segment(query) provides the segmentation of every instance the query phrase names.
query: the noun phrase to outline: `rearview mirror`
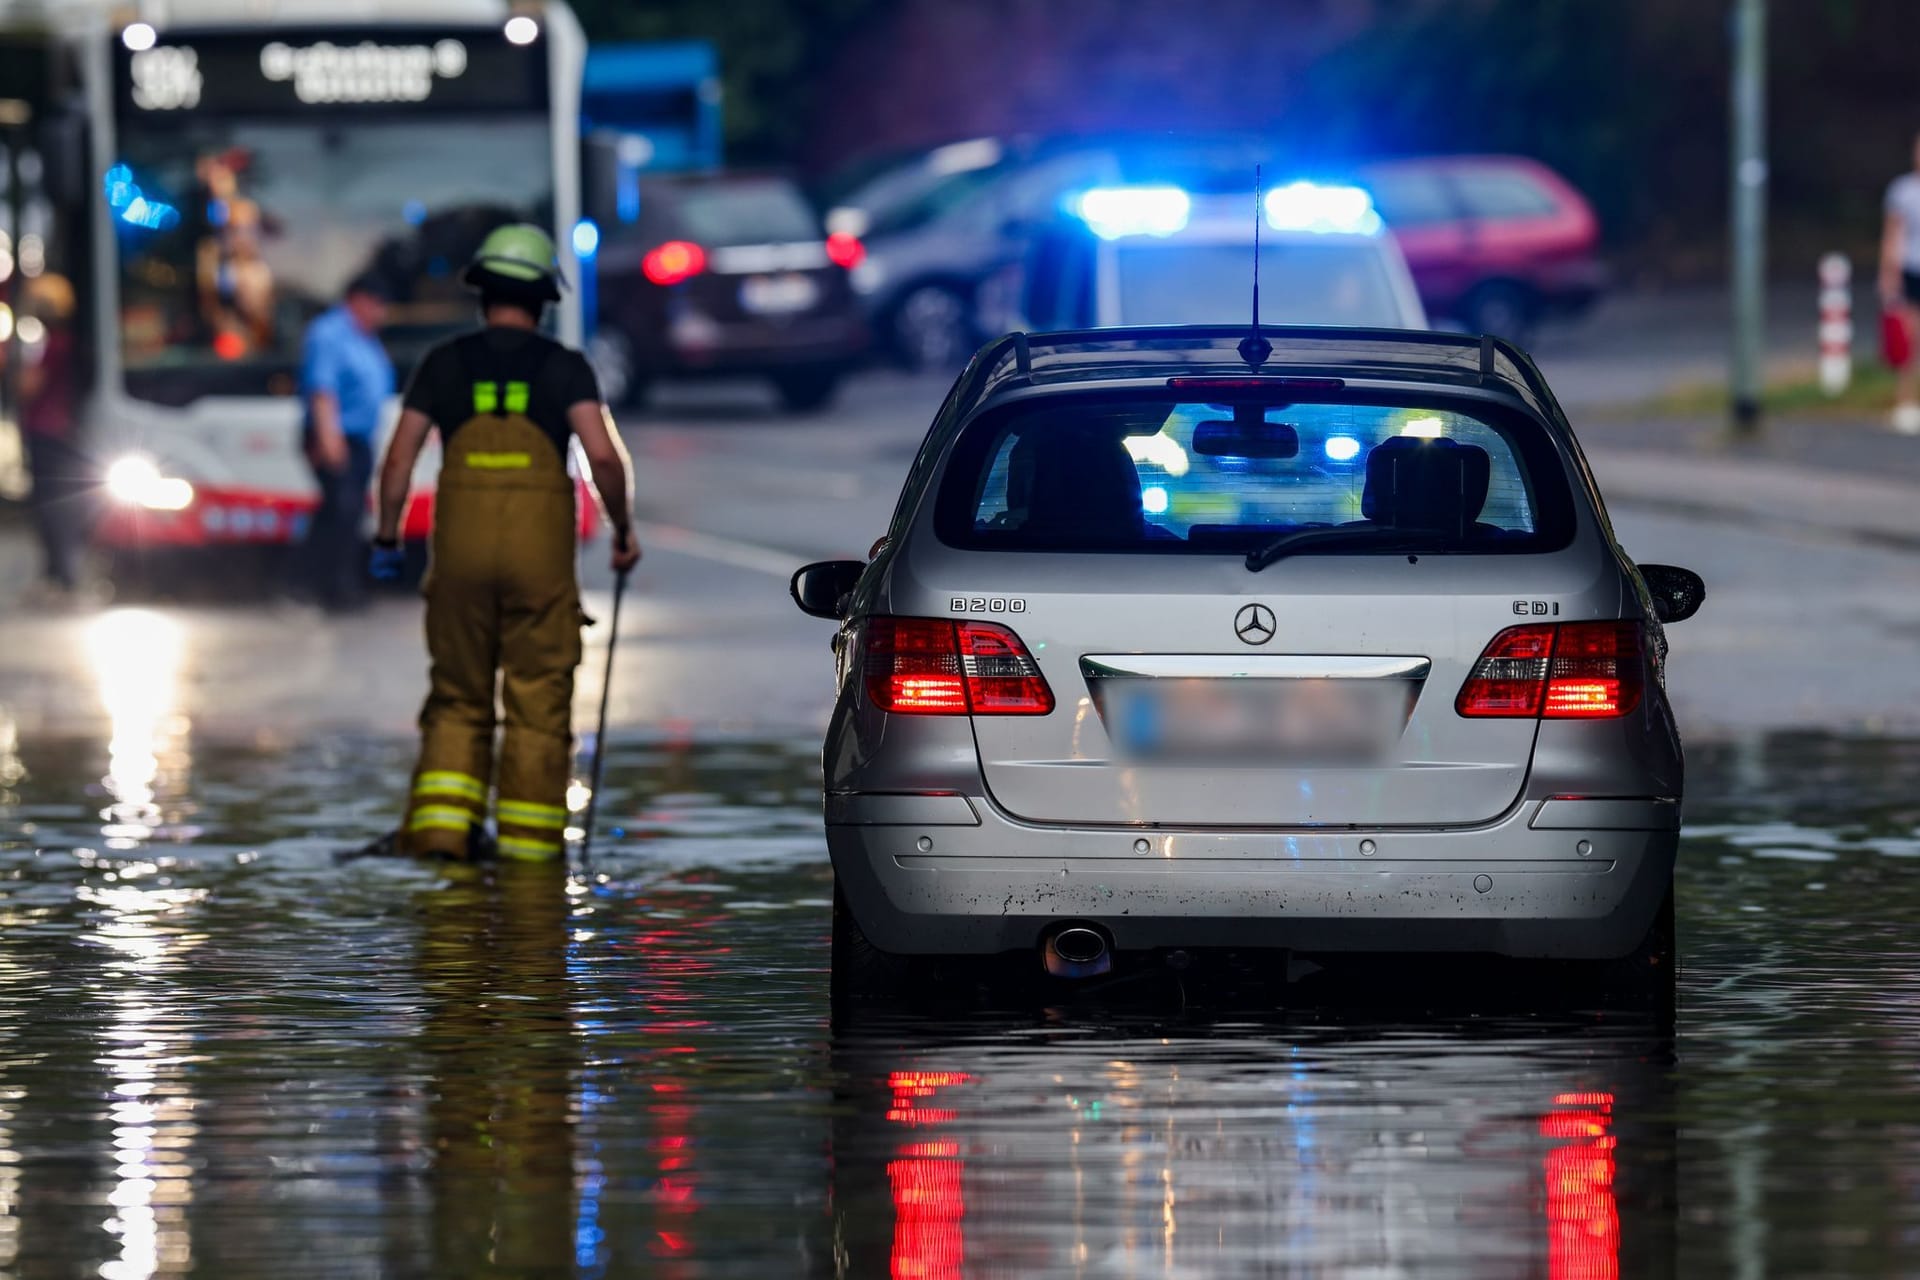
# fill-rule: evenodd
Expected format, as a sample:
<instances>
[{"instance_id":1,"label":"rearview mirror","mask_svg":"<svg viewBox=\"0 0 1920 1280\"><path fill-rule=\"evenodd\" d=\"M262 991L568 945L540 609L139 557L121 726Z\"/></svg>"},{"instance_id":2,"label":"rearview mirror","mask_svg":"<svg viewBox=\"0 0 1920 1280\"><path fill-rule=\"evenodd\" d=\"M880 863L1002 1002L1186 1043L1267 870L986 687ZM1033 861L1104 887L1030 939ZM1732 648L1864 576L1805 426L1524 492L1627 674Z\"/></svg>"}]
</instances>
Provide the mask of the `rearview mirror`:
<instances>
[{"instance_id":1,"label":"rearview mirror","mask_svg":"<svg viewBox=\"0 0 1920 1280\"><path fill-rule=\"evenodd\" d=\"M1254 459L1291 459L1299 453L1300 443L1297 431L1290 425L1259 420L1243 421L1217 419L1201 421L1196 425L1193 438L1193 451L1203 456Z\"/></svg>"},{"instance_id":2,"label":"rearview mirror","mask_svg":"<svg viewBox=\"0 0 1920 1280\"><path fill-rule=\"evenodd\" d=\"M801 611L811 616L835 620L845 619L849 598L866 566L863 562L848 560L834 560L809 564L796 571L790 582L790 594Z\"/></svg>"},{"instance_id":3,"label":"rearview mirror","mask_svg":"<svg viewBox=\"0 0 1920 1280\"><path fill-rule=\"evenodd\" d=\"M1655 615L1662 623L1675 623L1691 617L1698 611L1705 598L1706 591L1703 579L1692 571L1675 566L1656 564L1641 564L1638 568L1652 598Z\"/></svg>"}]
</instances>

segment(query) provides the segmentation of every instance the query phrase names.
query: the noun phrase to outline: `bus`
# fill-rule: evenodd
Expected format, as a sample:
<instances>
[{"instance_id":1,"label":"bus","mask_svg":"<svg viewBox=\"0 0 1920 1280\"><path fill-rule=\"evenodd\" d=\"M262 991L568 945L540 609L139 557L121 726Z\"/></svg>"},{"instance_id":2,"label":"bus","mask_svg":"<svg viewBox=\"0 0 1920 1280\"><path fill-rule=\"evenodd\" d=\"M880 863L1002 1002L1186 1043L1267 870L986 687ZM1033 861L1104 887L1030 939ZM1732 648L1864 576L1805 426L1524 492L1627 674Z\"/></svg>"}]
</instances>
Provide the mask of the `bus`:
<instances>
[{"instance_id":1,"label":"bus","mask_svg":"<svg viewBox=\"0 0 1920 1280\"><path fill-rule=\"evenodd\" d=\"M87 168L78 193L91 239L81 307L89 316L84 422L105 495L95 540L107 553L294 542L302 538L317 496L299 441L304 409L296 392L304 328L361 272L378 273L394 296L382 337L402 378L429 345L474 322L473 301L458 277L481 239L499 224L526 220L555 230L566 275L578 280L578 244L590 255L594 240L579 211L579 100L586 39L565 5L504 0L382 0L377 6L328 0L168 0L163 4L90 8L65 21L80 100L66 107L84 138ZM429 533L437 451L422 459L404 536L419 541ZM575 345L583 338L579 293L570 289L554 317L557 338Z\"/></svg>"}]
</instances>

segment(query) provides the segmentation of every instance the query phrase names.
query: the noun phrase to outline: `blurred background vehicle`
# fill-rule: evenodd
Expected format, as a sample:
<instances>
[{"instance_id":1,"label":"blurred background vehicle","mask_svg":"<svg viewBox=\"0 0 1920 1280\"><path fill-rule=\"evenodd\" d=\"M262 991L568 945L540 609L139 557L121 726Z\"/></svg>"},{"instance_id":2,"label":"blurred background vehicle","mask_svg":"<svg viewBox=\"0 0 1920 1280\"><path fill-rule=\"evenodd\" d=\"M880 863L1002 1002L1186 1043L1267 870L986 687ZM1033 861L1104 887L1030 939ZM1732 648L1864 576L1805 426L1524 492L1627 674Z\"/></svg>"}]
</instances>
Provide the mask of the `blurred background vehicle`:
<instances>
[{"instance_id":1,"label":"blurred background vehicle","mask_svg":"<svg viewBox=\"0 0 1920 1280\"><path fill-rule=\"evenodd\" d=\"M1250 194L1255 162L1274 159L1274 148L1263 139L1230 135L1171 135L972 139L932 149L872 175L827 212L828 228L860 236L868 249L853 277L881 348L912 369L939 369L959 364L987 335L1003 331L980 315L980 287L995 273L1024 259L1033 235L1058 219L1068 198L1093 187L1133 182L1172 182L1204 187L1231 181Z\"/></svg>"},{"instance_id":2,"label":"blurred background vehicle","mask_svg":"<svg viewBox=\"0 0 1920 1280\"><path fill-rule=\"evenodd\" d=\"M1192 193L1182 187L1162 184L1091 188L1068 201L1072 210L1035 235L1024 261L999 271L981 290L980 318L995 330L1056 330L1151 324L1215 324L1244 322L1251 310L1255 211L1248 189ZM1363 188L1293 180L1264 192L1260 208L1260 319L1265 325L1318 324L1420 329L1428 322L1406 262Z\"/></svg>"},{"instance_id":3,"label":"blurred background vehicle","mask_svg":"<svg viewBox=\"0 0 1920 1280\"><path fill-rule=\"evenodd\" d=\"M1543 319L1580 314L1597 300L1606 286L1606 271L1598 255L1601 228L1586 198L1546 165L1518 156L1448 156L1405 159L1363 166L1356 172L1401 246L1427 309L1467 330L1525 341Z\"/></svg>"},{"instance_id":4,"label":"blurred background vehicle","mask_svg":"<svg viewBox=\"0 0 1920 1280\"><path fill-rule=\"evenodd\" d=\"M303 328L353 277L370 272L384 281L393 301L380 336L402 375L429 345L475 320L457 271L490 229L512 220L570 227L579 216L576 99L586 40L566 5L475 0L345 19L318 6L248 17L218 0L180 0L142 20L96 23L77 5L53 34L79 95L44 117L45 186L66 236L47 252L47 268L73 272L82 293L84 415L105 503L95 539L123 562L158 550L283 546L301 539L316 497L298 442L302 410L294 387ZM419 540L429 531L437 451L423 458L404 532ZM579 341L580 311L572 295L555 312L558 337ZM486 137L486 161L476 164L470 143Z\"/></svg>"},{"instance_id":5,"label":"blurred background vehicle","mask_svg":"<svg viewBox=\"0 0 1920 1280\"><path fill-rule=\"evenodd\" d=\"M827 233L793 180L773 174L717 173L646 177L639 180L637 218L609 230L597 256L598 322L588 347L611 403L638 404L656 379L712 375L750 375L768 378L785 408L796 413L818 409L831 400L840 379L866 349L866 328L848 276L865 252L861 240L846 231Z\"/></svg>"}]
</instances>

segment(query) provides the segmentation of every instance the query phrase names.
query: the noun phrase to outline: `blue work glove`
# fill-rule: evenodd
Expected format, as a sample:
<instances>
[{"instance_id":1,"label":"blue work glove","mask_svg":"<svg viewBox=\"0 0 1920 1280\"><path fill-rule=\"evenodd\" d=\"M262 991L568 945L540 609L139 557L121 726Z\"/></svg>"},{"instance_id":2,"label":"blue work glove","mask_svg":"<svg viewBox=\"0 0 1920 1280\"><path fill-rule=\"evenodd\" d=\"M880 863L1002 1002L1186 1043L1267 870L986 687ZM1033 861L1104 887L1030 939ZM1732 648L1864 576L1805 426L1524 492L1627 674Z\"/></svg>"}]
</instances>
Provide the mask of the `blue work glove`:
<instances>
[{"instance_id":1,"label":"blue work glove","mask_svg":"<svg viewBox=\"0 0 1920 1280\"><path fill-rule=\"evenodd\" d=\"M369 571L372 578L380 582L397 582L402 578L405 566L405 553L397 540L391 541L377 540L372 544L369 561Z\"/></svg>"}]
</instances>

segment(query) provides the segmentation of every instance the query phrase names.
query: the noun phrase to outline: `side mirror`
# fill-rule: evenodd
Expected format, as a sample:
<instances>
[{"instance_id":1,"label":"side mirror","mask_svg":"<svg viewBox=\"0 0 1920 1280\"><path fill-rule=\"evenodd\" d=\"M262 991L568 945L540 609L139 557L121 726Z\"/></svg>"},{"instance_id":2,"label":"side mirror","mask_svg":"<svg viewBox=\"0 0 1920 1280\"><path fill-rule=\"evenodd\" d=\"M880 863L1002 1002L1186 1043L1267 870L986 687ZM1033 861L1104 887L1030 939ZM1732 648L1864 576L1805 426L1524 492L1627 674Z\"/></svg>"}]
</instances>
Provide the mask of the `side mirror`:
<instances>
[{"instance_id":1,"label":"side mirror","mask_svg":"<svg viewBox=\"0 0 1920 1280\"><path fill-rule=\"evenodd\" d=\"M1658 564L1641 564L1638 568L1652 598L1655 615L1663 623L1676 623L1691 617L1699 610L1706 594L1705 581L1697 574L1684 568Z\"/></svg>"},{"instance_id":2,"label":"side mirror","mask_svg":"<svg viewBox=\"0 0 1920 1280\"><path fill-rule=\"evenodd\" d=\"M790 594L801 611L811 616L835 620L845 619L848 599L867 566L860 561L835 560L809 564L796 571L790 582Z\"/></svg>"}]
</instances>

